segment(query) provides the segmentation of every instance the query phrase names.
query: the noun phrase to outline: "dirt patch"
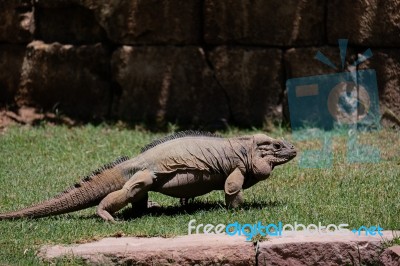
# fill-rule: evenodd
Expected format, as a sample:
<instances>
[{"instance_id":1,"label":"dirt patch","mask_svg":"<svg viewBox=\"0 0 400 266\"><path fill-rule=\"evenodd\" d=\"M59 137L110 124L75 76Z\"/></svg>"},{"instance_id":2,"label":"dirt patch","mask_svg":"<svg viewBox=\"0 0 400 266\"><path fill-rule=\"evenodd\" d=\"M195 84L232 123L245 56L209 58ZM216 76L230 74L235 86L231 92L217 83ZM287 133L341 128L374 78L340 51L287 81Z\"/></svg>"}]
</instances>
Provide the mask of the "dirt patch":
<instances>
[{"instance_id":1,"label":"dirt patch","mask_svg":"<svg viewBox=\"0 0 400 266\"><path fill-rule=\"evenodd\" d=\"M44 122L51 124L64 124L70 126L77 125L78 122L68 117L64 116L60 116L54 113L46 112L47 113L42 113L35 108L31 107L22 107L16 110L11 110L4 108L0 109L0 132L2 132L10 126L15 125L38 125Z\"/></svg>"}]
</instances>

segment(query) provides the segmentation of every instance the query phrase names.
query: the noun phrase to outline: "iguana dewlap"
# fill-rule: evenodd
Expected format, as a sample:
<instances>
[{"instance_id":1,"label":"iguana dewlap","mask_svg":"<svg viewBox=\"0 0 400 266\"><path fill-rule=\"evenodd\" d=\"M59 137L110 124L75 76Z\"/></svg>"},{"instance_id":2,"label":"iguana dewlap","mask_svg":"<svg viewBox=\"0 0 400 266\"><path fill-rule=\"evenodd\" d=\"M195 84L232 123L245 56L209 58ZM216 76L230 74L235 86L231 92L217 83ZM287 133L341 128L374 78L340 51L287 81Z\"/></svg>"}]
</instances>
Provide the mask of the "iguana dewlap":
<instances>
[{"instance_id":1,"label":"iguana dewlap","mask_svg":"<svg viewBox=\"0 0 400 266\"><path fill-rule=\"evenodd\" d=\"M274 166L288 162L297 155L293 145L285 141L274 139L263 134L245 136L230 138L222 138L209 133L194 132L190 131L177 133L147 145L138 156L131 159L124 157L96 171L62 193L55 197L31 207L8 213L0 214L0 219L11 219L27 217L34 218L66 213L97 205L97 212L104 220L113 221L112 214L118 211L129 203L146 206L149 191L154 191L171 196L181 198L188 198L202 195L215 190L224 190L227 207L236 207L243 201L242 190L250 187L269 176Z\"/></svg>"}]
</instances>

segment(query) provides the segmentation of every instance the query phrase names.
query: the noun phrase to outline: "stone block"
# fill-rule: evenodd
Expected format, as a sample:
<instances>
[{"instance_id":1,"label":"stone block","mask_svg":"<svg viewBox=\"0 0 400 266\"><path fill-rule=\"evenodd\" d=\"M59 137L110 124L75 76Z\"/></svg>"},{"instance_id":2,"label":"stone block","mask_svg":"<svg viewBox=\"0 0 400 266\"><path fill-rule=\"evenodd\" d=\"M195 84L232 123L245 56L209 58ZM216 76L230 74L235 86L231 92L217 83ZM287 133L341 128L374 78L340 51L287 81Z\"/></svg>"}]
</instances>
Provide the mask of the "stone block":
<instances>
[{"instance_id":1,"label":"stone block","mask_svg":"<svg viewBox=\"0 0 400 266\"><path fill-rule=\"evenodd\" d=\"M400 265L400 246L396 245L398 246L393 246L388 248L381 254L380 258L380 262L382 266L393 266Z\"/></svg>"},{"instance_id":2,"label":"stone block","mask_svg":"<svg viewBox=\"0 0 400 266\"><path fill-rule=\"evenodd\" d=\"M94 11L87 8L72 1L68 2L58 1L51 1L51 4L47 1L39 1L35 11L37 19L36 28L37 38L47 43L58 42L65 44L87 44L105 41L107 37L105 30L100 25L95 15Z\"/></svg>"},{"instance_id":3,"label":"stone block","mask_svg":"<svg viewBox=\"0 0 400 266\"><path fill-rule=\"evenodd\" d=\"M22 105L35 106L48 110L59 111L65 114L85 119L94 118L99 118L107 115L110 102L110 82L111 76L109 72L109 65L110 57L107 50L101 44L82 46L62 45L58 43L48 44L38 41L34 41L28 45L26 58L24 60L23 69L19 91L17 97L17 104Z\"/></svg>"},{"instance_id":4,"label":"stone block","mask_svg":"<svg viewBox=\"0 0 400 266\"><path fill-rule=\"evenodd\" d=\"M266 265L270 266L275 265L327 265L331 266L350 265L373 265L378 264L383 239L393 239L393 233L389 231L383 231L383 236L375 235L376 236L368 235L356 235L351 232L345 233L338 233L331 235L324 233L309 234L301 232L297 232L291 235L280 237L275 237L268 241L258 243L257 250L257 261L260 266Z\"/></svg>"},{"instance_id":5,"label":"stone block","mask_svg":"<svg viewBox=\"0 0 400 266\"><path fill-rule=\"evenodd\" d=\"M229 104L233 123L242 126L261 126L269 121L276 120L281 120L281 108L280 101L283 91L283 80L282 53L280 49L242 48L219 47L210 52L210 61L215 71L215 75L226 94L229 100Z\"/></svg>"},{"instance_id":6,"label":"stone block","mask_svg":"<svg viewBox=\"0 0 400 266\"><path fill-rule=\"evenodd\" d=\"M38 5L47 17L44 18L44 22L40 23L42 34L46 37L50 37L67 38L67 35L80 39L90 38L90 40L97 40L103 38L103 34L102 30L104 29L108 37L112 42L120 44L198 44L201 40L201 11L202 9L201 0L191 0L187 1L173 0L145 0L123 1L114 1L102 0L98 1L88 0L45 0L39 1ZM61 33L63 17L67 26L67 33ZM74 20L67 19L70 15L75 13ZM54 21L56 24L52 25Z\"/></svg>"},{"instance_id":7,"label":"stone block","mask_svg":"<svg viewBox=\"0 0 400 266\"><path fill-rule=\"evenodd\" d=\"M214 128L229 120L228 104L222 90L216 81L210 68L207 63L203 50L198 47L188 46L180 47L162 46L164 47L155 46L139 47L123 46L112 55L112 66L114 79L121 86L122 94L115 104L115 114L124 120L140 122L148 122L160 126L164 126L166 122L182 124L203 125Z\"/></svg>"},{"instance_id":8,"label":"stone block","mask_svg":"<svg viewBox=\"0 0 400 266\"><path fill-rule=\"evenodd\" d=\"M88 0L73 0L69 1L63 0L44 0L37 3L47 13L43 14L51 16L45 19L46 26L40 22L43 33L63 38L67 38L59 30L62 21L61 17L66 17L67 31L69 35L77 34L81 38L85 38L84 34L88 33L92 34L92 38L98 38L102 36L101 32L94 21L92 14L107 34L108 38L113 42L119 44L198 44L201 40L201 20L202 0L196 0L183 1L177 0L145 0L123 1L114 1L102 0L98 1ZM78 21L68 19L68 12L78 14ZM87 27L81 28L80 25L88 21L91 27ZM63 15L62 11L56 11L57 7L69 11ZM56 21L58 25L52 26L52 21ZM57 18L57 13L61 16Z\"/></svg>"},{"instance_id":9,"label":"stone block","mask_svg":"<svg viewBox=\"0 0 400 266\"><path fill-rule=\"evenodd\" d=\"M0 1L0 42L19 43L26 43L30 42L33 38L34 28L35 30L34 18L33 5L31 0L9 0L5 1Z\"/></svg>"},{"instance_id":10,"label":"stone block","mask_svg":"<svg viewBox=\"0 0 400 266\"><path fill-rule=\"evenodd\" d=\"M245 242L243 237L232 237L224 235L191 235L172 238L137 238L133 237L121 238L106 238L96 242L69 246L59 246L45 247L41 249L40 256L46 260L50 260L59 257L70 255L76 257L82 257L87 264L94 265L255 265L255 251L252 242Z\"/></svg>"},{"instance_id":11,"label":"stone block","mask_svg":"<svg viewBox=\"0 0 400 266\"><path fill-rule=\"evenodd\" d=\"M370 46L381 47L398 47L400 44L400 1L394 0L380 1L360 0L354 1L338 0L327 1L327 36L330 44L336 44L336 40L340 38L347 38L351 44L368 47Z\"/></svg>"},{"instance_id":12,"label":"stone block","mask_svg":"<svg viewBox=\"0 0 400 266\"><path fill-rule=\"evenodd\" d=\"M376 72L378 85L380 105L382 120L382 124L385 126L392 126L400 128L400 49L373 49L373 55L370 59L359 65L359 69L374 69Z\"/></svg>"},{"instance_id":13,"label":"stone block","mask_svg":"<svg viewBox=\"0 0 400 266\"><path fill-rule=\"evenodd\" d=\"M125 44L199 44L201 36L200 34L201 24L201 0L182 1L178 0L140 0L120 2L102 0L94 7L97 15L101 23L106 30L110 39L116 43Z\"/></svg>"},{"instance_id":14,"label":"stone block","mask_svg":"<svg viewBox=\"0 0 400 266\"><path fill-rule=\"evenodd\" d=\"M126 237L118 238L105 238L94 242L81 244L46 246L42 247L38 254L44 261L51 262L55 259L70 256L83 259L87 264L96 265L221 265L310 265L327 265L331 266L352 265L378 265L379 261L389 263L398 260L398 248L394 247L389 248L380 256L382 249L382 241L390 240L399 232L381 231L383 236L366 234L359 235L351 232L330 232L323 231L313 234L300 231L296 232L287 232L282 236L272 236L254 246L253 242L246 242L244 236L233 236L209 234L195 234L170 238L155 237L151 238ZM388 266L399 264L383 264Z\"/></svg>"},{"instance_id":15,"label":"stone block","mask_svg":"<svg viewBox=\"0 0 400 266\"><path fill-rule=\"evenodd\" d=\"M220 0L205 0L204 23L204 38L207 44L239 44L262 45L287 46L296 45L315 45L322 44L324 37L324 1L313 0L309 1L292 0L288 1L273 0L269 1L258 0L252 1Z\"/></svg>"},{"instance_id":16,"label":"stone block","mask_svg":"<svg viewBox=\"0 0 400 266\"><path fill-rule=\"evenodd\" d=\"M18 89L21 76L23 62L25 54L26 47L23 45L16 45L4 44L0 46L0 104L12 104L14 101L14 97Z\"/></svg>"},{"instance_id":17,"label":"stone block","mask_svg":"<svg viewBox=\"0 0 400 266\"><path fill-rule=\"evenodd\" d=\"M349 67L351 66L354 61L356 55L354 49L348 48L347 50L347 54L344 66L342 67L341 59L339 49L338 47L330 47L325 46L321 47L301 48L292 48L287 50L284 55L284 59L286 71L287 78L294 78L311 76L328 74L339 73L345 71L349 71ZM315 58L318 51L325 55L333 64L336 67L334 68L323 63ZM337 46L337 39L336 44Z\"/></svg>"}]
</instances>

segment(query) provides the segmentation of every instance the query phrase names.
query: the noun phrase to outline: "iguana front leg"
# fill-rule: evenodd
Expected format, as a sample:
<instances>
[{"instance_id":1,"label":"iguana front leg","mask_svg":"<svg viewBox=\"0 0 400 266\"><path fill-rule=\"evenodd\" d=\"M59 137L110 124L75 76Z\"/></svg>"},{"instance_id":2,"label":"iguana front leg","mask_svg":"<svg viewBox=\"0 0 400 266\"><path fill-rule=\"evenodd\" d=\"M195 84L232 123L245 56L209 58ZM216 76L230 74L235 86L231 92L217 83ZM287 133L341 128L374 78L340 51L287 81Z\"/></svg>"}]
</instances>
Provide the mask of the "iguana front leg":
<instances>
[{"instance_id":1,"label":"iguana front leg","mask_svg":"<svg viewBox=\"0 0 400 266\"><path fill-rule=\"evenodd\" d=\"M230 207L235 208L239 206L243 201L243 195L242 188L244 181L244 176L241 171L237 167L228 177L225 182L224 188L225 194L225 201L228 208Z\"/></svg>"},{"instance_id":2,"label":"iguana front leg","mask_svg":"<svg viewBox=\"0 0 400 266\"><path fill-rule=\"evenodd\" d=\"M111 214L116 212L126 206L128 203L132 203L140 201L144 198L147 198L147 194L150 188L153 183L153 173L147 170L143 170L135 173L125 184L122 189L113 192L107 195L100 203L97 208L97 214L102 218L107 221L115 221Z\"/></svg>"}]
</instances>

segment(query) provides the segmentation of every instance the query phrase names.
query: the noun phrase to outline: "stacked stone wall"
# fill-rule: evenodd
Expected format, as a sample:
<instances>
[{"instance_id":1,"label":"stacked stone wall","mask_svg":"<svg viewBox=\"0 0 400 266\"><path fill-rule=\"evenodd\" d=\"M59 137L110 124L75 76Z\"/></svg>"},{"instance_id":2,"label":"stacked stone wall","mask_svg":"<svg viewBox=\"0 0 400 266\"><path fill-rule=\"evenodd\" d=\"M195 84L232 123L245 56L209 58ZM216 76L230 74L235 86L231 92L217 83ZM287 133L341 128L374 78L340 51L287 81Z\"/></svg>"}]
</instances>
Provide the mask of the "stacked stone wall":
<instances>
[{"instance_id":1,"label":"stacked stone wall","mask_svg":"<svg viewBox=\"0 0 400 266\"><path fill-rule=\"evenodd\" d=\"M391 123L399 122L400 106L400 1L332 0L157 0L107 1L103 0L0 0L0 105L8 107L32 106L44 111L58 111L69 116L84 119L112 118L132 122L144 122L162 126L169 122L194 126L203 125L214 127L229 124L248 127L267 125L274 121L281 121L288 116L285 83L289 78L341 72L356 59L357 54L371 48L374 54L371 59L359 65L359 69L374 68L377 73L381 110L384 118ZM342 70L337 39L349 39L349 46L346 67ZM338 68L333 69L314 59L317 51L324 52Z\"/></svg>"}]
</instances>

